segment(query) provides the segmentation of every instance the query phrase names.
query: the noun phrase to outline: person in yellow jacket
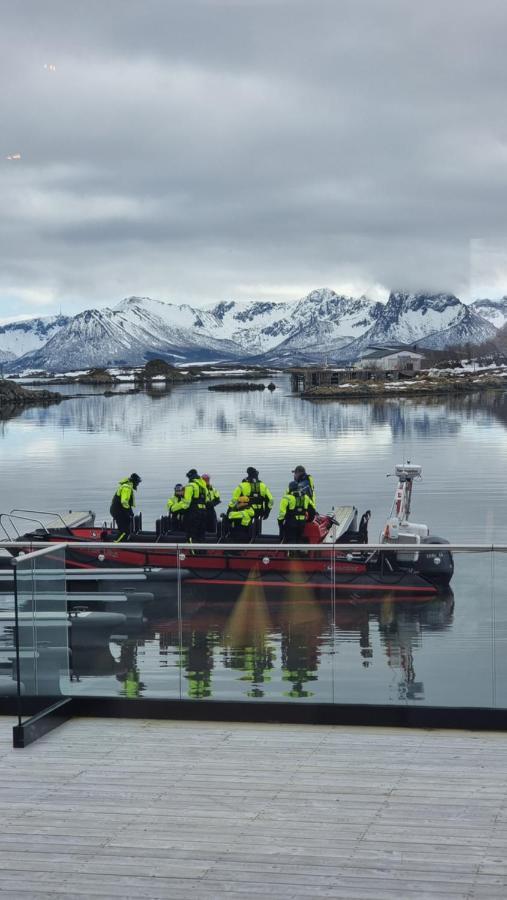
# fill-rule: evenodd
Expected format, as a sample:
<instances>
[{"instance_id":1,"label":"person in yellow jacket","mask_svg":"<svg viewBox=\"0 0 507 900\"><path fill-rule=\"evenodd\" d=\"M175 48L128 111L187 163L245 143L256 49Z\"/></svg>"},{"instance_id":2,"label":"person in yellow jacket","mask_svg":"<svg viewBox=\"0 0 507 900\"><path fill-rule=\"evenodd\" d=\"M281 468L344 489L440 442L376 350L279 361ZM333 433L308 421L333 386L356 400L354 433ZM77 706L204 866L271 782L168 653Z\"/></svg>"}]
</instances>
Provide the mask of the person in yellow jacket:
<instances>
[{"instance_id":1,"label":"person in yellow jacket","mask_svg":"<svg viewBox=\"0 0 507 900\"><path fill-rule=\"evenodd\" d=\"M248 467L246 478L234 489L229 507L231 509L241 495L249 498L256 518L257 533L261 533L261 523L263 519L267 519L273 506L273 497L267 485L259 479L259 473L257 469L253 467Z\"/></svg>"},{"instance_id":2,"label":"person in yellow jacket","mask_svg":"<svg viewBox=\"0 0 507 900\"><path fill-rule=\"evenodd\" d=\"M205 542L207 487L206 483L199 475L197 469L193 468L186 473L188 482L183 491L183 496L179 503L173 505L171 514L182 513L185 533L187 542Z\"/></svg>"},{"instance_id":3,"label":"person in yellow jacket","mask_svg":"<svg viewBox=\"0 0 507 900\"><path fill-rule=\"evenodd\" d=\"M315 486L313 476L307 473L306 468L302 465L297 465L292 472L294 475L294 479L302 489L304 493L308 494L315 505L316 501Z\"/></svg>"},{"instance_id":4,"label":"person in yellow jacket","mask_svg":"<svg viewBox=\"0 0 507 900\"><path fill-rule=\"evenodd\" d=\"M206 513L206 532L216 533L217 529L217 517L215 507L220 504L221 500L218 490L212 485L209 474L203 473L201 477L206 484L207 488Z\"/></svg>"},{"instance_id":5,"label":"person in yellow jacket","mask_svg":"<svg viewBox=\"0 0 507 900\"><path fill-rule=\"evenodd\" d=\"M292 481L289 485L287 491L280 501L278 520L281 538L288 543L303 543L303 533L306 522L314 518L316 510L312 499L296 481Z\"/></svg>"},{"instance_id":6,"label":"person in yellow jacket","mask_svg":"<svg viewBox=\"0 0 507 900\"><path fill-rule=\"evenodd\" d=\"M112 499L110 507L110 513L114 520L119 531L117 542L127 539L131 531L135 504L135 493L142 480L140 476L136 473L132 473L129 477L121 480Z\"/></svg>"},{"instance_id":7,"label":"person in yellow jacket","mask_svg":"<svg viewBox=\"0 0 507 900\"><path fill-rule=\"evenodd\" d=\"M166 505L170 516L170 525L172 530L179 530L182 528L183 514L183 509L179 508L179 506L184 497L184 488L181 483L177 483L174 487L174 493L168 500Z\"/></svg>"},{"instance_id":8,"label":"person in yellow jacket","mask_svg":"<svg viewBox=\"0 0 507 900\"><path fill-rule=\"evenodd\" d=\"M252 539L253 535L252 525L255 519L256 513L249 497L245 495L240 495L235 502L230 504L227 515L228 529L228 540L233 543L248 542Z\"/></svg>"}]
</instances>

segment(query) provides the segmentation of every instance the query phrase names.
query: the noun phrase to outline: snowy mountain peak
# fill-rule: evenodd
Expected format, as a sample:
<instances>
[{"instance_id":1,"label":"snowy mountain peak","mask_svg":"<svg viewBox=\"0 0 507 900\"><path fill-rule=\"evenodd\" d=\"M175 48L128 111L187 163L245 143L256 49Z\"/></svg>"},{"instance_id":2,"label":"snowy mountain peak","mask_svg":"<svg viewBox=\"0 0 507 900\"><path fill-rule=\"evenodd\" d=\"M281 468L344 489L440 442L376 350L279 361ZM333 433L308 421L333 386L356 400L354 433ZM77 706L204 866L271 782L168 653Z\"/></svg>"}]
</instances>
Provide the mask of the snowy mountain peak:
<instances>
[{"instance_id":1,"label":"snowy mountain peak","mask_svg":"<svg viewBox=\"0 0 507 900\"><path fill-rule=\"evenodd\" d=\"M219 321L223 321L223 320L227 313L234 309L236 305L234 301L222 301L211 308L210 311Z\"/></svg>"},{"instance_id":2,"label":"snowy mountain peak","mask_svg":"<svg viewBox=\"0 0 507 900\"><path fill-rule=\"evenodd\" d=\"M158 303L163 301L152 301L151 298L144 296L144 297L132 295L121 300L114 308L116 310L121 310L128 309L129 307L142 305L146 302L149 303L156 302Z\"/></svg>"},{"instance_id":3,"label":"snowy mountain peak","mask_svg":"<svg viewBox=\"0 0 507 900\"><path fill-rule=\"evenodd\" d=\"M62 315L16 321L0 326L0 361L10 361L41 348L60 330L71 321L70 317Z\"/></svg>"},{"instance_id":4,"label":"snowy mountain peak","mask_svg":"<svg viewBox=\"0 0 507 900\"><path fill-rule=\"evenodd\" d=\"M354 359L371 344L382 344L391 341L402 344L410 344L429 349L441 349L466 343L479 344L493 338L496 333L496 328L451 294L444 293L439 294L392 292L385 306L381 306L374 325L344 351L343 359Z\"/></svg>"},{"instance_id":5,"label":"snowy mountain peak","mask_svg":"<svg viewBox=\"0 0 507 900\"><path fill-rule=\"evenodd\" d=\"M481 299L476 300L471 304L471 308L479 315L488 321L497 328L501 328L507 323L507 296L505 296L499 300Z\"/></svg>"},{"instance_id":6,"label":"snowy mountain peak","mask_svg":"<svg viewBox=\"0 0 507 900\"><path fill-rule=\"evenodd\" d=\"M16 370L37 369L60 371L103 365L140 365L153 356L159 356L173 362L246 361L279 364L341 362L356 359L369 345L393 342L437 349L469 343L477 344L494 338L498 325L507 320L507 297L500 301L480 300L468 307L452 294L394 291L385 304L367 298L342 296L327 287L309 292L306 297L290 302L257 301L252 303L228 301L200 308L136 296L127 297L113 308L87 309L73 317L57 317L13 323L0 327L0 360L16 360L13 366Z\"/></svg>"}]
</instances>

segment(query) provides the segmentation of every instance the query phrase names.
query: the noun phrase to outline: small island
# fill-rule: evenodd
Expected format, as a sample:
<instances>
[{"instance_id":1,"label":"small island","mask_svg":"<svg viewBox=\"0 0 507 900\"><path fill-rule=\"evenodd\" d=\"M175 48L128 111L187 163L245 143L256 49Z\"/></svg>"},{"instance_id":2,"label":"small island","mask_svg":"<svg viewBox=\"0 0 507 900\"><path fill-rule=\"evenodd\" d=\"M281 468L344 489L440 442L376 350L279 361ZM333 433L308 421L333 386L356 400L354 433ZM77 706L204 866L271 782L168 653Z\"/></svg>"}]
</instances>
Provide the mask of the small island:
<instances>
[{"instance_id":1,"label":"small island","mask_svg":"<svg viewBox=\"0 0 507 900\"><path fill-rule=\"evenodd\" d=\"M429 374L408 380L384 381L380 380L347 382L313 387L301 392L299 396L304 399L317 400L348 399L374 399L378 397L401 396L453 395L491 390L507 390L507 371L503 375L487 373L442 375Z\"/></svg>"},{"instance_id":2,"label":"small island","mask_svg":"<svg viewBox=\"0 0 507 900\"><path fill-rule=\"evenodd\" d=\"M165 360L158 358L153 358L148 361L143 368L137 369L134 373L134 381L140 384L149 385L154 381L164 381L171 384L191 382L195 380L195 376L185 371L180 370Z\"/></svg>"},{"instance_id":3,"label":"small island","mask_svg":"<svg viewBox=\"0 0 507 900\"><path fill-rule=\"evenodd\" d=\"M228 383L222 383L208 386L208 391L236 392L245 391L264 391L266 387L264 383L244 382L232 382Z\"/></svg>"},{"instance_id":4,"label":"small island","mask_svg":"<svg viewBox=\"0 0 507 900\"><path fill-rule=\"evenodd\" d=\"M91 385L102 385L110 387L114 384L119 383L119 379L104 368L92 368L87 373L78 376L73 379L73 383Z\"/></svg>"}]
</instances>

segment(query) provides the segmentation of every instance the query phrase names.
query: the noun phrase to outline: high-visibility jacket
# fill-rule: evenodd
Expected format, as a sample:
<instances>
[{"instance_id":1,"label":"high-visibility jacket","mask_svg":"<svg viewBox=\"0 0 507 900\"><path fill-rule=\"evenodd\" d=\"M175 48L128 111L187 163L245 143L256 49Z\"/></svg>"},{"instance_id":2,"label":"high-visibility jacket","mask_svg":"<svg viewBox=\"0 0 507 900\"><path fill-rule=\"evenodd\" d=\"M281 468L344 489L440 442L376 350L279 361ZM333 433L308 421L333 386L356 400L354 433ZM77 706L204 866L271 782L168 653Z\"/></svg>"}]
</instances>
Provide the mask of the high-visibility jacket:
<instances>
[{"instance_id":1,"label":"high-visibility jacket","mask_svg":"<svg viewBox=\"0 0 507 900\"><path fill-rule=\"evenodd\" d=\"M221 501L220 495L217 489L210 484L207 484L207 496L206 503L208 507L213 507L218 505Z\"/></svg>"},{"instance_id":2,"label":"high-visibility jacket","mask_svg":"<svg viewBox=\"0 0 507 900\"><path fill-rule=\"evenodd\" d=\"M291 493L286 493L281 499L279 508L278 521L281 522L288 520L303 522L309 519L315 511L315 505L308 494L299 495L295 495Z\"/></svg>"},{"instance_id":3,"label":"high-visibility jacket","mask_svg":"<svg viewBox=\"0 0 507 900\"><path fill-rule=\"evenodd\" d=\"M263 481L251 481L247 479L239 484L233 492L230 507L231 509L240 496L246 496L250 498L251 504L257 516L260 513L269 512L273 506L273 497L269 489Z\"/></svg>"},{"instance_id":4,"label":"high-visibility jacket","mask_svg":"<svg viewBox=\"0 0 507 900\"><path fill-rule=\"evenodd\" d=\"M183 498L179 495L173 494L168 500L166 505L168 510L172 513L176 512L175 507L180 503Z\"/></svg>"},{"instance_id":5,"label":"high-visibility jacket","mask_svg":"<svg viewBox=\"0 0 507 900\"><path fill-rule=\"evenodd\" d=\"M206 483L202 478L198 477L189 482L185 487L183 497L178 504L173 505L172 510L173 513L182 511L195 510L203 511L206 509L207 495L207 487Z\"/></svg>"},{"instance_id":6,"label":"high-visibility jacket","mask_svg":"<svg viewBox=\"0 0 507 900\"><path fill-rule=\"evenodd\" d=\"M119 507L129 510L135 507L135 494L133 482L128 477L120 481L111 503L111 514L114 515L113 509L119 512Z\"/></svg>"},{"instance_id":7,"label":"high-visibility jacket","mask_svg":"<svg viewBox=\"0 0 507 900\"><path fill-rule=\"evenodd\" d=\"M139 678L134 670L130 670L127 674L124 684L125 695L131 698L139 696L140 692Z\"/></svg>"},{"instance_id":8,"label":"high-visibility jacket","mask_svg":"<svg viewBox=\"0 0 507 900\"><path fill-rule=\"evenodd\" d=\"M246 527L250 526L256 514L252 506L249 506L242 509L237 509L231 508L226 516L231 522L233 526L238 525Z\"/></svg>"}]
</instances>

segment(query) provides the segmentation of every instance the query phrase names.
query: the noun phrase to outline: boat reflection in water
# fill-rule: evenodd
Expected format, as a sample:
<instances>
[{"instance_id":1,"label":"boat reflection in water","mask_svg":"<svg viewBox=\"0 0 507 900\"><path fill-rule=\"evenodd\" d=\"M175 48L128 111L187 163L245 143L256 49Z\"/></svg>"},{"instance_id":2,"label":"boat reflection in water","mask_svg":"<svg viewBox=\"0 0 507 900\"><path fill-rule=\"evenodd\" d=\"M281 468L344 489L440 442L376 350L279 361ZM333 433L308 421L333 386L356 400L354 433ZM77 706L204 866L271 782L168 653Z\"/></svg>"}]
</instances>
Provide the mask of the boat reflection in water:
<instances>
[{"instance_id":1,"label":"boat reflection in water","mask_svg":"<svg viewBox=\"0 0 507 900\"><path fill-rule=\"evenodd\" d=\"M424 635L449 629L453 618L454 599L451 590L427 599L386 593L374 596L336 594L288 584L282 592L249 582L233 596L222 588L210 599L209 588L183 584L179 620L177 598L160 596L153 604L148 621L138 633L121 641L113 639L109 648L73 656L73 671L80 681L79 693L182 699L249 700L354 703L395 703L425 700L424 685L417 677L417 655L423 652Z\"/></svg>"}]
</instances>

